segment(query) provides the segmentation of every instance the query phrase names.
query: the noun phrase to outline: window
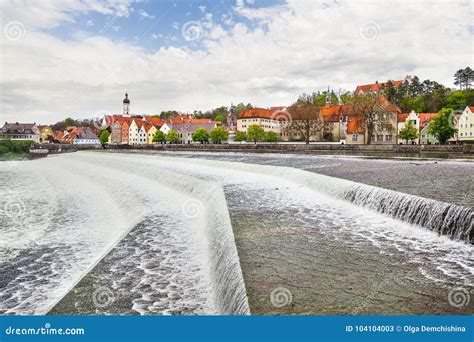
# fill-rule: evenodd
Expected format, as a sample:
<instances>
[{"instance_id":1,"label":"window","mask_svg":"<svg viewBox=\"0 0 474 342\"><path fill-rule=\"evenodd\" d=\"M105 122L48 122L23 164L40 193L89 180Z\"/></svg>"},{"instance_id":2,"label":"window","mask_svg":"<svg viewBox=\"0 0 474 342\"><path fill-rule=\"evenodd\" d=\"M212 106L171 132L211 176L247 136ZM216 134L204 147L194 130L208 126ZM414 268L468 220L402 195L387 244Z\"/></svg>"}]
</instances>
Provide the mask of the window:
<instances>
[{"instance_id":1,"label":"window","mask_svg":"<svg viewBox=\"0 0 474 342\"><path fill-rule=\"evenodd\" d=\"M358 141L358 135L354 134L352 136L352 141L354 142Z\"/></svg>"},{"instance_id":2,"label":"window","mask_svg":"<svg viewBox=\"0 0 474 342\"><path fill-rule=\"evenodd\" d=\"M383 141L383 135L377 135L377 141Z\"/></svg>"},{"instance_id":3,"label":"window","mask_svg":"<svg viewBox=\"0 0 474 342\"><path fill-rule=\"evenodd\" d=\"M372 135L371 137L371 141L375 141L375 135Z\"/></svg>"},{"instance_id":4,"label":"window","mask_svg":"<svg viewBox=\"0 0 474 342\"><path fill-rule=\"evenodd\" d=\"M385 137L385 141L391 142L392 140L392 135L386 135Z\"/></svg>"}]
</instances>

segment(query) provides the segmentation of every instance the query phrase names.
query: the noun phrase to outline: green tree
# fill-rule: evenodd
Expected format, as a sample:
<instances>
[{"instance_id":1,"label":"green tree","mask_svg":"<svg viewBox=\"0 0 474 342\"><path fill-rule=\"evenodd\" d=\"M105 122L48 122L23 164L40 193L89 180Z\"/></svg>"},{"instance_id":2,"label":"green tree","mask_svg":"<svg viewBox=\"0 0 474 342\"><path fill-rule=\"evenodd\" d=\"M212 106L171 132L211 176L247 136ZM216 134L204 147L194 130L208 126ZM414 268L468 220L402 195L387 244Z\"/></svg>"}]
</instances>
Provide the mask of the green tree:
<instances>
[{"instance_id":1,"label":"green tree","mask_svg":"<svg viewBox=\"0 0 474 342\"><path fill-rule=\"evenodd\" d=\"M412 110L413 110L418 113L424 112L424 108L425 106L424 101L422 97L413 98L408 96L405 96L401 102L400 105L400 109L404 112L408 112Z\"/></svg>"},{"instance_id":2,"label":"green tree","mask_svg":"<svg viewBox=\"0 0 474 342\"><path fill-rule=\"evenodd\" d=\"M407 121L404 126L400 129L399 138L405 140L406 140L407 145L409 140L414 140L419 137L418 136L418 131L411 121Z\"/></svg>"},{"instance_id":3,"label":"green tree","mask_svg":"<svg viewBox=\"0 0 474 342\"><path fill-rule=\"evenodd\" d=\"M247 136L246 132L241 131L237 131L235 134L234 139L235 143L236 142L246 141L247 140Z\"/></svg>"},{"instance_id":4,"label":"green tree","mask_svg":"<svg viewBox=\"0 0 474 342\"><path fill-rule=\"evenodd\" d=\"M162 131L158 130L157 130L154 135L153 138L153 142L157 142L162 143L166 142L167 138L166 136Z\"/></svg>"},{"instance_id":5,"label":"green tree","mask_svg":"<svg viewBox=\"0 0 474 342\"><path fill-rule=\"evenodd\" d=\"M279 137L277 133L273 131L270 131L265 133L265 141L268 142L277 142Z\"/></svg>"},{"instance_id":6,"label":"green tree","mask_svg":"<svg viewBox=\"0 0 474 342\"><path fill-rule=\"evenodd\" d=\"M252 141L255 143L258 141L263 141L265 138L265 132L263 128L261 126L257 125L250 125L247 130L247 137L248 141Z\"/></svg>"},{"instance_id":7,"label":"green tree","mask_svg":"<svg viewBox=\"0 0 474 342\"><path fill-rule=\"evenodd\" d=\"M170 142L171 143L175 143L179 142L179 137L178 132L174 130L170 130L166 136L166 141Z\"/></svg>"},{"instance_id":8,"label":"green tree","mask_svg":"<svg viewBox=\"0 0 474 342\"><path fill-rule=\"evenodd\" d=\"M466 97L464 93L466 91L455 91L446 97L446 107L454 110L463 109L467 106L467 101Z\"/></svg>"},{"instance_id":9,"label":"green tree","mask_svg":"<svg viewBox=\"0 0 474 342\"><path fill-rule=\"evenodd\" d=\"M105 131L102 131L99 137L99 138L101 144L106 144L108 141L110 134L111 133L107 130L103 130Z\"/></svg>"},{"instance_id":10,"label":"green tree","mask_svg":"<svg viewBox=\"0 0 474 342\"><path fill-rule=\"evenodd\" d=\"M209 140L209 134L207 130L201 127L202 128L198 128L194 133L193 131L192 137L193 141L197 141L201 143L208 142Z\"/></svg>"},{"instance_id":11,"label":"green tree","mask_svg":"<svg viewBox=\"0 0 474 342\"><path fill-rule=\"evenodd\" d=\"M449 108L443 108L440 112L433 117L428 127L428 133L432 135L442 144L446 144L449 139L457 132L457 129L455 128L453 110Z\"/></svg>"},{"instance_id":12,"label":"green tree","mask_svg":"<svg viewBox=\"0 0 474 342\"><path fill-rule=\"evenodd\" d=\"M73 119L69 117L65 119L64 122L65 127L74 126L76 125L76 121Z\"/></svg>"},{"instance_id":13,"label":"green tree","mask_svg":"<svg viewBox=\"0 0 474 342\"><path fill-rule=\"evenodd\" d=\"M218 114L218 116L217 114L214 120L219 122L223 122L223 118L222 115Z\"/></svg>"},{"instance_id":14,"label":"green tree","mask_svg":"<svg viewBox=\"0 0 474 342\"><path fill-rule=\"evenodd\" d=\"M228 137L228 132L222 127L221 126L214 128L210 133L210 137L213 143L220 143L223 141L227 141Z\"/></svg>"}]
</instances>

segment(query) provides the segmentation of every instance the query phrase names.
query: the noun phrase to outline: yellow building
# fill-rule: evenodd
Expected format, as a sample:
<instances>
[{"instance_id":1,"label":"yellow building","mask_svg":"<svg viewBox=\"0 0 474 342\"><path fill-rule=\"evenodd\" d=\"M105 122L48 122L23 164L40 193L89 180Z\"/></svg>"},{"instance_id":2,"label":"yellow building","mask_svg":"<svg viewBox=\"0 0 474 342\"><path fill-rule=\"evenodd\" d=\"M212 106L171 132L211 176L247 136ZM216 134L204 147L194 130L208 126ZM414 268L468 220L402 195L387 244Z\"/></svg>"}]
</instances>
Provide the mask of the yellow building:
<instances>
[{"instance_id":1,"label":"yellow building","mask_svg":"<svg viewBox=\"0 0 474 342\"><path fill-rule=\"evenodd\" d=\"M55 136L55 134L53 130L50 126L38 126L38 127L40 131L40 142L43 143L49 143L50 141L51 138L52 140Z\"/></svg>"},{"instance_id":2,"label":"yellow building","mask_svg":"<svg viewBox=\"0 0 474 342\"><path fill-rule=\"evenodd\" d=\"M158 130L154 125L150 124L147 124L145 128L147 129L147 144L153 144L153 139L155 134Z\"/></svg>"}]
</instances>

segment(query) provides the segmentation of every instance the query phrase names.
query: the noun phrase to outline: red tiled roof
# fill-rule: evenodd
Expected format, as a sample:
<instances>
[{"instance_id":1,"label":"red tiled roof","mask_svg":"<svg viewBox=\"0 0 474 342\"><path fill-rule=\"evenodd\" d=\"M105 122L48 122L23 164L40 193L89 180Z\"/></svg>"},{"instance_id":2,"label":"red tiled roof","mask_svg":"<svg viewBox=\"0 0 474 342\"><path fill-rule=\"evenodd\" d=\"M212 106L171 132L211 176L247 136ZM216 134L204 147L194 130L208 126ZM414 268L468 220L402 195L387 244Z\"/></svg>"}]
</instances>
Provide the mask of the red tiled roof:
<instances>
[{"instance_id":1,"label":"red tiled roof","mask_svg":"<svg viewBox=\"0 0 474 342\"><path fill-rule=\"evenodd\" d=\"M366 92L376 92L382 90L385 85L389 82L381 82L383 83L378 83L362 85L357 86L356 90L355 91L356 94L361 91ZM403 82L403 80L399 80L397 81L392 81L393 86L396 87L400 86Z\"/></svg>"},{"instance_id":2,"label":"red tiled roof","mask_svg":"<svg viewBox=\"0 0 474 342\"><path fill-rule=\"evenodd\" d=\"M321 113L323 116L323 121L326 122L339 122L340 117L347 117L350 111L351 107L350 105L329 105L331 106L322 107L321 109Z\"/></svg>"},{"instance_id":3,"label":"red tiled roof","mask_svg":"<svg viewBox=\"0 0 474 342\"><path fill-rule=\"evenodd\" d=\"M438 114L436 113L420 113L418 114L420 121L420 126L423 127L427 125L430 122L434 115Z\"/></svg>"},{"instance_id":4,"label":"red tiled roof","mask_svg":"<svg viewBox=\"0 0 474 342\"><path fill-rule=\"evenodd\" d=\"M270 109L258 108L251 108L244 110L240 115L239 119L248 118L258 118L273 119L274 117L274 111L268 110Z\"/></svg>"},{"instance_id":5,"label":"red tiled roof","mask_svg":"<svg viewBox=\"0 0 474 342\"><path fill-rule=\"evenodd\" d=\"M351 114L348 118L347 129L347 134L362 134L363 130L362 129L362 117L359 115L355 115Z\"/></svg>"},{"instance_id":6,"label":"red tiled roof","mask_svg":"<svg viewBox=\"0 0 474 342\"><path fill-rule=\"evenodd\" d=\"M474 106L468 106L469 110L474 113Z\"/></svg>"},{"instance_id":7,"label":"red tiled roof","mask_svg":"<svg viewBox=\"0 0 474 342\"><path fill-rule=\"evenodd\" d=\"M406 120L409 115L409 113L400 113L402 114L398 114L397 117L397 122L405 122Z\"/></svg>"},{"instance_id":8,"label":"red tiled roof","mask_svg":"<svg viewBox=\"0 0 474 342\"><path fill-rule=\"evenodd\" d=\"M166 122L162 119L157 117L145 116L145 120L149 122L155 126L159 127L164 126L162 125Z\"/></svg>"}]
</instances>

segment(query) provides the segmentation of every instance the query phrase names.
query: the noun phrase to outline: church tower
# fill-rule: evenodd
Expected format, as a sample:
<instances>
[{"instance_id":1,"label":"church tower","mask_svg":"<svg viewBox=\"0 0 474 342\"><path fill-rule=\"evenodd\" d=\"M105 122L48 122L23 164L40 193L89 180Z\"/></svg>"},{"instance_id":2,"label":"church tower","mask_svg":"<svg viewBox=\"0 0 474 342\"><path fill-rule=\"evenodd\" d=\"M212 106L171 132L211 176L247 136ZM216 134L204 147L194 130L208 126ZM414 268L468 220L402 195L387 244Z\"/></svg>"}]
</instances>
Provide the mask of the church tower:
<instances>
[{"instance_id":1,"label":"church tower","mask_svg":"<svg viewBox=\"0 0 474 342\"><path fill-rule=\"evenodd\" d=\"M128 98L128 93L125 94L125 99L123 101L123 115L129 115L130 100Z\"/></svg>"},{"instance_id":2,"label":"church tower","mask_svg":"<svg viewBox=\"0 0 474 342\"><path fill-rule=\"evenodd\" d=\"M230 131L235 131L236 129L236 123L235 108L232 102L231 105L229 109L229 112L227 120L227 124Z\"/></svg>"}]
</instances>

